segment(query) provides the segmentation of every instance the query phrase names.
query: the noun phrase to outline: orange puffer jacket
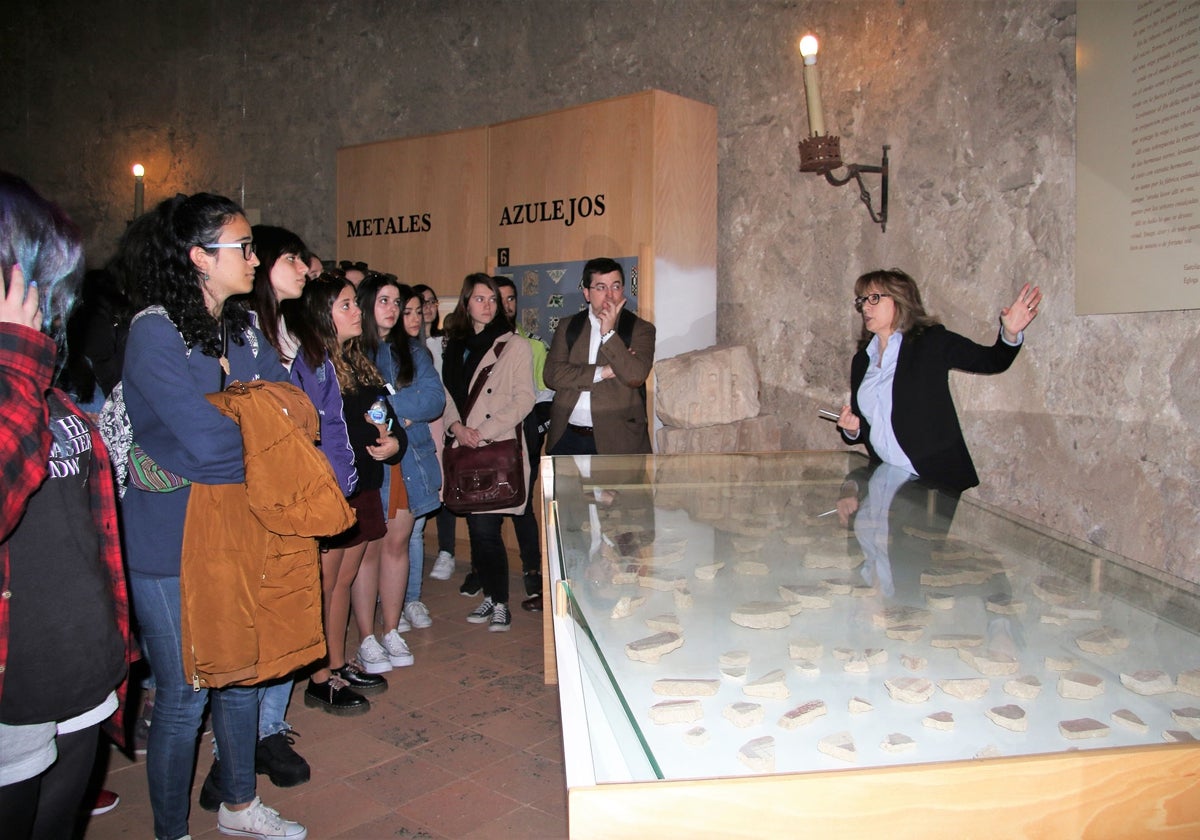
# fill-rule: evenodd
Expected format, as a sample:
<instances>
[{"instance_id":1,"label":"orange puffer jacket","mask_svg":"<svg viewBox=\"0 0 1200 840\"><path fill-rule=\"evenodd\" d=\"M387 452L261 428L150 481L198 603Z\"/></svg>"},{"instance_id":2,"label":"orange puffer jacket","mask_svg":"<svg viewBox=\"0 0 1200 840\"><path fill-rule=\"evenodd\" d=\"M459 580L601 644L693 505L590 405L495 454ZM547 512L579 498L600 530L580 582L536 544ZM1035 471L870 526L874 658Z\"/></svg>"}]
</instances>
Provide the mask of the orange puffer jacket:
<instances>
[{"instance_id":1,"label":"orange puffer jacket","mask_svg":"<svg viewBox=\"0 0 1200 840\"><path fill-rule=\"evenodd\" d=\"M337 534L351 526L356 518L342 495L330 464L312 442L320 435L316 410L303 392L292 384L256 381L248 384L236 382L208 399L241 427L244 442L245 484L193 485L187 508L181 562L182 634L184 673L197 689L252 684L284 676L326 655L317 538Z\"/></svg>"}]
</instances>

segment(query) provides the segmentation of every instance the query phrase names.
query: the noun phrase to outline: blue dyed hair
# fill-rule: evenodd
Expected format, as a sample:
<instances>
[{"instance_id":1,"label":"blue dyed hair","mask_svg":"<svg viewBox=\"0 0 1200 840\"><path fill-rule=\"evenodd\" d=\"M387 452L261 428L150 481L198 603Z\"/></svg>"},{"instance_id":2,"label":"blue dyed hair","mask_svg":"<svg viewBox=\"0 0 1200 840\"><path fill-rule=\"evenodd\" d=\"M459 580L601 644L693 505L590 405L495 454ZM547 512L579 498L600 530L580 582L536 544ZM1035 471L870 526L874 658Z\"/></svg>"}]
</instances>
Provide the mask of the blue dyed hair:
<instances>
[{"instance_id":1,"label":"blue dyed hair","mask_svg":"<svg viewBox=\"0 0 1200 840\"><path fill-rule=\"evenodd\" d=\"M64 346L67 317L80 287L83 267L82 243L78 228L58 206L41 197L26 181L11 173L0 171L0 269L3 273L3 289L7 293L14 264L21 266L26 283L37 283L44 319L42 329L56 341L60 348Z\"/></svg>"}]
</instances>

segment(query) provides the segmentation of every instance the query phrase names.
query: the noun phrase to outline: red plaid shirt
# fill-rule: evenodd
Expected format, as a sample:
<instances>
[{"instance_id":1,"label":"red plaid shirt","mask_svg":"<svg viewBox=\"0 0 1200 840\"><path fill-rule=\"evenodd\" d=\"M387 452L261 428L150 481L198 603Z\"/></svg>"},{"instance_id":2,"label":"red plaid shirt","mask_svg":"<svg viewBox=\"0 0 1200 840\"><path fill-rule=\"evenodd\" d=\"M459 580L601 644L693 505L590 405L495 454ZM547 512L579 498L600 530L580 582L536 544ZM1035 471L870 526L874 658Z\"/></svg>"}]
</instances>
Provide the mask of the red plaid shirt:
<instances>
[{"instance_id":1,"label":"red plaid shirt","mask_svg":"<svg viewBox=\"0 0 1200 840\"><path fill-rule=\"evenodd\" d=\"M18 526L30 498L46 480L52 436L49 427L49 408L45 397L53 372L55 349L53 341L40 332L11 323L0 323L0 409L5 421L0 427L0 517L0 695L3 691L5 666L8 658L10 579L8 540ZM108 572L118 627L125 642L127 663L135 659L135 650L131 644L128 598L121 554L114 487L109 457L97 430L89 423L92 442L92 469L89 484L94 527L100 536L101 558ZM124 745L124 714L127 678L117 688L119 706L106 727L118 744ZM80 417L86 416L59 390L54 392Z\"/></svg>"}]
</instances>

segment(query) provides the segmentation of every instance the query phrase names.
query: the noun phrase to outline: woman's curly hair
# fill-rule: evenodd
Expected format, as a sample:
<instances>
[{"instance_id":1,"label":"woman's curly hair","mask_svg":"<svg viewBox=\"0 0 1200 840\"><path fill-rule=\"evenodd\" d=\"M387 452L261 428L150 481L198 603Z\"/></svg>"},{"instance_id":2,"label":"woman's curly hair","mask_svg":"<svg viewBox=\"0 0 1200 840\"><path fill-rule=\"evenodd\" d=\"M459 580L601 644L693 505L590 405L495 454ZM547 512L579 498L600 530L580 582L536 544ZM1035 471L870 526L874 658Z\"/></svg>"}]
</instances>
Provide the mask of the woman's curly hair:
<instances>
[{"instance_id":1,"label":"woman's curly hair","mask_svg":"<svg viewBox=\"0 0 1200 840\"><path fill-rule=\"evenodd\" d=\"M159 204L154 211L155 223L153 233L139 261L140 275L136 279L143 304L161 305L182 335L186 345L212 357L219 357L223 354L221 326L207 309L201 286L201 275L189 253L194 246L203 247L217 241L222 227L238 216L245 216L240 206L228 198L207 193L199 193L189 196L180 194ZM242 344L250 320L243 304L231 298L225 302L221 312L226 333L235 343Z\"/></svg>"},{"instance_id":2,"label":"woman's curly hair","mask_svg":"<svg viewBox=\"0 0 1200 840\"><path fill-rule=\"evenodd\" d=\"M300 316L291 328L300 345L299 353L313 370L320 367L327 358L332 362L342 393L352 393L368 387L377 388L385 385L382 375L365 354L358 337L342 344L338 340L332 313L334 303L345 288L355 289L346 278L323 272L318 278L306 284L300 302L299 312Z\"/></svg>"}]
</instances>

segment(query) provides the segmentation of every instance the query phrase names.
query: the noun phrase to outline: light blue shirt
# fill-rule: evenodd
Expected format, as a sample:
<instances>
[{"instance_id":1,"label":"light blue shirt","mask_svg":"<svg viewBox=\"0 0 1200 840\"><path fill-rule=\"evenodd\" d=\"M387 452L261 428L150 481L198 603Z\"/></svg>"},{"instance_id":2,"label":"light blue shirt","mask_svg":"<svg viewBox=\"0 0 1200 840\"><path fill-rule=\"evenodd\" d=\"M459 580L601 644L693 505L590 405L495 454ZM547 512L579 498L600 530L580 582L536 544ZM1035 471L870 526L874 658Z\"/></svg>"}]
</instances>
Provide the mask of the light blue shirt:
<instances>
[{"instance_id":1,"label":"light blue shirt","mask_svg":"<svg viewBox=\"0 0 1200 840\"><path fill-rule=\"evenodd\" d=\"M880 340L876 334L866 348L869 361L867 370L858 390L858 406L863 416L870 425L870 443L875 452L884 462L901 468L915 475L916 471L907 455L897 441L891 421L893 406L893 386L898 358L904 334L897 332L891 335L881 356L879 348Z\"/></svg>"}]
</instances>

